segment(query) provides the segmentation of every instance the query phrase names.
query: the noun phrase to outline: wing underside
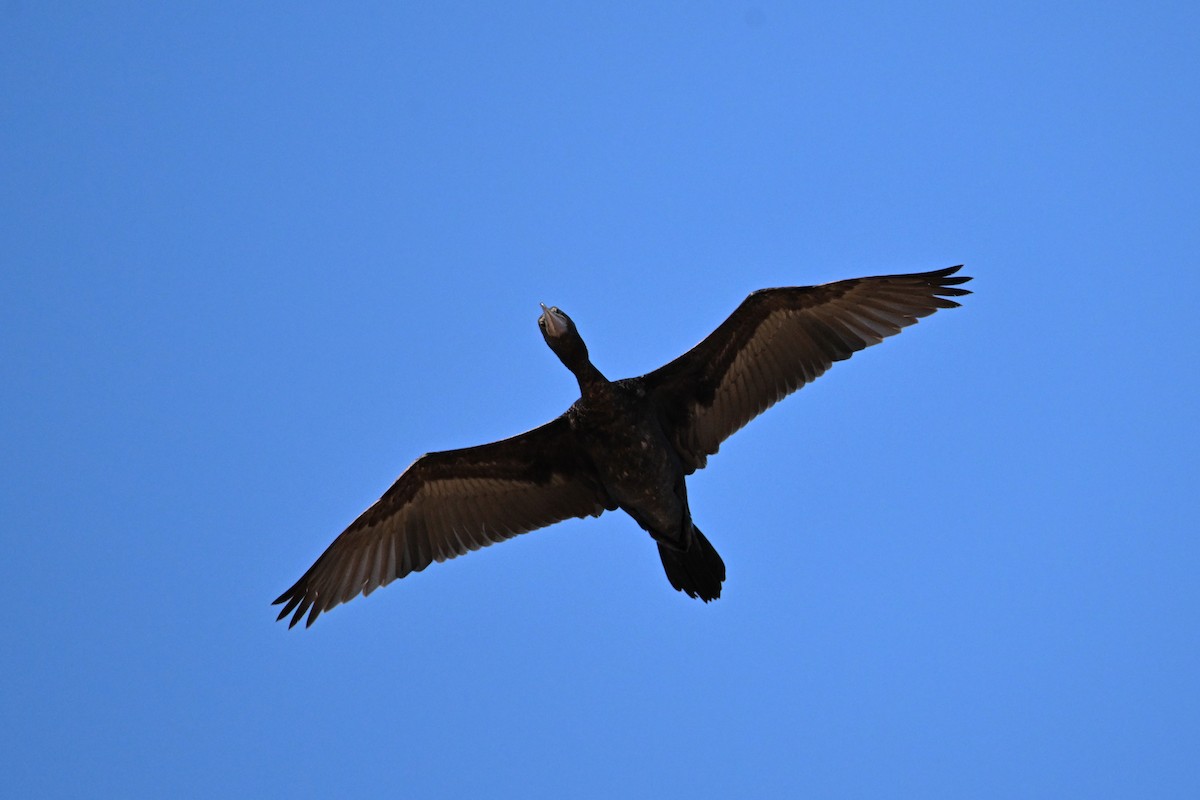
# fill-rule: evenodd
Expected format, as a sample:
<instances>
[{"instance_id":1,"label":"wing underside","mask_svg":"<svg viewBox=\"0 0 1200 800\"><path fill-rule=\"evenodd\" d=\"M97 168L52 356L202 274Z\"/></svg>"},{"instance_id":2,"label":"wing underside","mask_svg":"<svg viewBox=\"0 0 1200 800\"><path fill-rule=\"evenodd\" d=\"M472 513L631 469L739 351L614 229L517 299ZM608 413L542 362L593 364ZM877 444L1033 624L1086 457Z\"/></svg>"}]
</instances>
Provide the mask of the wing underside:
<instances>
[{"instance_id":1,"label":"wing underside","mask_svg":"<svg viewBox=\"0 0 1200 800\"><path fill-rule=\"evenodd\" d=\"M780 399L820 376L834 363L899 332L939 309L959 306L952 298L971 293L958 286L971 278L955 275L960 266L923 273L860 278L815 286L768 289L752 293L725 322L688 353L644 377L690 470L704 467L707 456L717 452L720 443Z\"/></svg>"},{"instance_id":2,"label":"wing underside","mask_svg":"<svg viewBox=\"0 0 1200 800\"><path fill-rule=\"evenodd\" d=\"M594 516L613 506L589 465L573 442L565 416L546 425L504 441L476 447L428 454L415 461L377 502L356 519L326 550L300 580L274 602L283 605L279 618L292 614L291 627L307 614L307 626L322 612L428 566L571 517Z\"/></svg>"}]
</instances>

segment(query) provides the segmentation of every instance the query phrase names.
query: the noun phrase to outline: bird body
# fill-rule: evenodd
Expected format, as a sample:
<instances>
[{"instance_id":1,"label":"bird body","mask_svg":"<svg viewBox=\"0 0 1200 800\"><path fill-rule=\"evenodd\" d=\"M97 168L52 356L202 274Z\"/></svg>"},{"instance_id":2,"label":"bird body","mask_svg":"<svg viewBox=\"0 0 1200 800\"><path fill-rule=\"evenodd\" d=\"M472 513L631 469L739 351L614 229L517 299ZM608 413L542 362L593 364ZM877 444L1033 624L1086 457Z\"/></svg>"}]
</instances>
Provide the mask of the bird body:
<instances>
[{"instance_id":1,"label":"bird body","mask_svg":"<svg viewBox=\"0 0 1200 800\"><path fill-rule=\"evenodd\" d=\"M585 394L567 413L573 437L595 466L599 480L614 503L628 513L657 539L679 546L686 546L686 495L682 493L685 475L681 462L663 431L659 421L650 408L644 390L632 380L609 384L605 391Z\"/></svg>"},{"instance_id":2,"label":"bird body","mask_svg":"<svg viewBox=\"0 0 1200 800\"><path fill-rule=\"evenodd\" d=\"M815 286L754 291L717 329L686 354L644 376L611 382L595 367L573 321L559 309L545 307L537 322L549 347L577 379L581 397L560 417L524 434L477 447L426 454L413 463L382 496L335 540L298 582L276 600L292 627L307 614L308 626L325 610L429 565L567 518L590 516L620 507L655 539L667 578L675 589L707 602L720 596L726 566L707 538L692 522L685 477L704 466L721 442L770 405L822 374L831 365L940 309L959 305L949 297L970 294L957 286L969 280L954 267L932 272L853 279Z\"/></svg>"}]
</instances>

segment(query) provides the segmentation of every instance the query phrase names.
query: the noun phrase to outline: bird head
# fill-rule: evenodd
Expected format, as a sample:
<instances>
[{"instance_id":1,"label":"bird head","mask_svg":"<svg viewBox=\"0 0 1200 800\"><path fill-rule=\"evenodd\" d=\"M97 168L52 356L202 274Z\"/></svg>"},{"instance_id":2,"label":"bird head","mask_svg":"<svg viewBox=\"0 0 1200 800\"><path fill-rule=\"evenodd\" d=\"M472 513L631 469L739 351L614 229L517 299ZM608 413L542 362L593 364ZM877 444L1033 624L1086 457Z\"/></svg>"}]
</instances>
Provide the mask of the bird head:
<instances>
[{"instance_id":1,"label":"bird head","mask_svg":"<svg viewBox=\"0 0 1200 800\"><path fill-rule=\"evenodd\" d=\"M569 316L556 307L547 308L544 304L540 304L543 312L538 319L538 325L547 340L560 338L576 328Z\"/></svg>"},{"instance_id":2,"label":"bird head","mask_svg":"<svg viewBox=\"0 0 1200 800\"><path fill-rule=\"evenodd\" d=\"M568 368L572 369L588 359L588 351L574 323L568 315L556 307L547 307L541 303L542 313L538 319L538 325L547 344L550 348Z\"/></svg>"}]
</instances>

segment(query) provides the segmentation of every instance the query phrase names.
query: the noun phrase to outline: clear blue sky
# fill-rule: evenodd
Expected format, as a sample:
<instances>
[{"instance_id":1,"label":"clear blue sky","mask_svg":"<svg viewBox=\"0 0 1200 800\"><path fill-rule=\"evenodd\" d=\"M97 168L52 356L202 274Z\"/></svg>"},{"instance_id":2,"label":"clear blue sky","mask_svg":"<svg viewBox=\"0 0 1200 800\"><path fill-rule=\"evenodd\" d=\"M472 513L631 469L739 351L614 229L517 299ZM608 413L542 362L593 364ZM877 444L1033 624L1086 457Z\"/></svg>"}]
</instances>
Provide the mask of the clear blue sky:
<instances>
[{"instance_id":1,"label":"clear blue sky","mask_svg":"<svg viewBox=\"0 0 1200 800\"><path fill-rule=\"evenodd\" d=\"M827 4L741 3L61 4L0 2L0 425L3 435L0 775L12 797L1129 797L1200 797L1200 565L1195 298L1200 290L1200 14L1195 3ZM706 607L669 589L650 540L623 514L567 523L433 568L329 613L307 632L276 624L270 603L418 454L510 436L561 413L577 390L534 326L541 300L569 310L610 378L645 372L692 346L755 288L965 264L976 295L832 371L737 434L690 484L693 513L729 565L724 598Z\"/></svg>"}]
</instances>

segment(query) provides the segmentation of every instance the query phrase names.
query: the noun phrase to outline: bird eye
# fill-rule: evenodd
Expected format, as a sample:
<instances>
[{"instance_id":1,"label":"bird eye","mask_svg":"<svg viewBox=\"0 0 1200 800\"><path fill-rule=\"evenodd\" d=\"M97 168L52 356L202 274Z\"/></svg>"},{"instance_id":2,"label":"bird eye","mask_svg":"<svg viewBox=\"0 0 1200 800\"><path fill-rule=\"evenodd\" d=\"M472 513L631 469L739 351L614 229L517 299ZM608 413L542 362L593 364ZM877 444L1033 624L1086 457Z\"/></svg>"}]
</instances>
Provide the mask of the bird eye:
<instances>
[{"instance_id":1,"label":"bird eye","mask_svg":"<svg viewBox=\"0 0 1200 800\"><path fill-rule=\"evenodd\" d=\"M555 314L560 314L562 313L559 308L555 306L556 307L551 307L550 311Z\"/></svg>"}]
</instances>

